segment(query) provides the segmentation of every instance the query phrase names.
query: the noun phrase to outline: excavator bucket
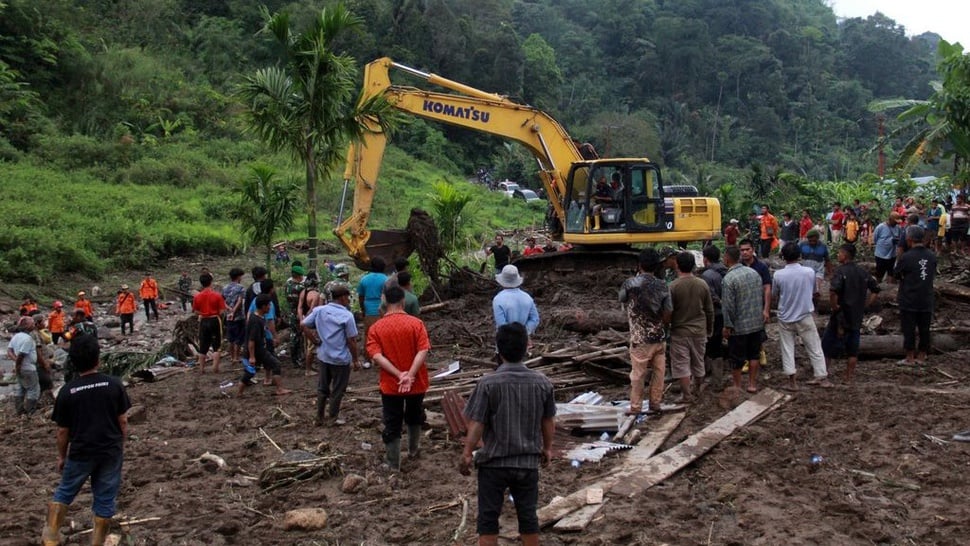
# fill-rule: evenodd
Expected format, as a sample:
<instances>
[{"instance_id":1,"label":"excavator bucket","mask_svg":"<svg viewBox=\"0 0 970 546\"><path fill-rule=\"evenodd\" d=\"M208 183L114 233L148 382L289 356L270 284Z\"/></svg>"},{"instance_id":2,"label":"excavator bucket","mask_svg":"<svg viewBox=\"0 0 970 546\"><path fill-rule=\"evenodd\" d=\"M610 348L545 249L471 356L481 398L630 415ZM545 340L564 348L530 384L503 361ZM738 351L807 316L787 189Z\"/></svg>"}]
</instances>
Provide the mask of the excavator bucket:
<instances>
[{"instance_id":1,"label":"excavator bucket","mask_svg":"<svg viewBox=\"0 0 970 546\"><path fill-rule=\"evenodd\" d=\"M406 230L372 230L365 248L368 258L380 257L388 264L392 264L398 257L408 257L414 250L414 246L409 235ZM356 266L363 270L370 270L369 263L357 258L355 262Z\"/></svg>"}]
</instances>

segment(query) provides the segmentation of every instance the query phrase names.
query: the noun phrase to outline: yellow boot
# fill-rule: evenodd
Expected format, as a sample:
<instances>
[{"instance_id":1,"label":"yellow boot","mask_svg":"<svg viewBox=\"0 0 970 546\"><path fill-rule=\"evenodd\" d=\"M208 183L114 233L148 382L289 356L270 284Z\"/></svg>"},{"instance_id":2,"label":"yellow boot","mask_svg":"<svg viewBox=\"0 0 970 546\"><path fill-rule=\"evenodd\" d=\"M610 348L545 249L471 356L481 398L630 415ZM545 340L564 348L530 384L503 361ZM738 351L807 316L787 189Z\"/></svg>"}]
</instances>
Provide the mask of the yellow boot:
<instances>
[{"instance_id":1,"label":"yellow boot","mask_svg":"<svg viewBox=\"0 0 970 546\"><path fill-rule=\"evenodd\" d=\"M48 506L48 513L46 523L42 533L42 542L43 546L58 546L60 543L60 535L59 530L63 523L67 513L68 505L57 502L50 502Z\"/></svg>"},{"instance_id":2,"label":"yellow boot","mask_svg":"<svg viewBox=\"0 0 970 546\"><path fill-rule=\"evenodd\" d=\"M601 215L598 213L594 215L594 230L598 230L597 231L601 229L600 225L601 221Z\"/></svg>"},{"instance_id":3,"label":"yellow boot","mask_svg":"<svg viewBox=\"0 0 970 546\"><path fill-rule=\"evenodd\" d=\"M103 546L107 537L111 522L111 518L102 518L94 515L94 524L91 541L91 546Z\"/></svg>"}]
</instances>

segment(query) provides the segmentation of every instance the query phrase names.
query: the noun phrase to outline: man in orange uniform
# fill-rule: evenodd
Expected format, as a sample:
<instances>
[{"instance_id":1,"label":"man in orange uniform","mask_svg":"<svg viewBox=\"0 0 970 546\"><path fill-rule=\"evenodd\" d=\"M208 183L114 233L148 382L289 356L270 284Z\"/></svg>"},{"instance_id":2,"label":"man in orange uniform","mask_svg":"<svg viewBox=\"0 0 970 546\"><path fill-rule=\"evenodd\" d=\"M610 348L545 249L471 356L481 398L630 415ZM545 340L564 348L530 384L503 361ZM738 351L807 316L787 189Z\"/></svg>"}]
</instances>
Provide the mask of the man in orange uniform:
<instances>
[{"instance_id":1,"label":"man in orange uniform","mask_svg":"<svg viewBox=\"0 0 970 546\"><path fill-rule=\"evenodd\" d=\"M53 302L53 309L48 315L48 328L51 334L52 343L57 344L64 334L65 330L63 304L60 300Z\"/></svg>"},{"instance_id":2,"label":"man in orange uniform","mask_svg":"<svg viewBox=\"0 0 970 546\"><path fill-rule=\"evenodd\" d=\"M760 230L760 244L759 253L761 258L767 258L771 250L776 244L775 242L779 235L779 224L776 217L770 213L770 208L766 205L762 205L761 209Z\"/></svg>"},{"instance_id":3,"label":"man in orange uniform","mask_svg":"<svg viewBox=\"0 0 970 546\"><path fill-rule=\"evenodd\" d=\"M423 399L429 384L427 369L425 363L430 346L428 334L424 324L421 320L406 313L404 309L405 291L397 285L385 290L386 312L368 331L366 349L372 361L378 365L380 370L380 384L384 430L382 436L386 451L386 462L390 469L396 471L400 469L400 453L402 429L402 421L408 425L409 457L414 458L418 457L420 436L423 417Z\"/></svg>"},{"instance_id":4,"label":"man in orange uniform","mask_svg":"<svg viewBox=\"0 0 970 546\"><path fill-rule=\"evenodd\" d=\"M133 317L137 307L134 295L129 289L128 284L123 284L118 294L116 304L116 313L120 316L121 330L122 335L125 335L125 326L128 325L128 333L133 333Z\"/></svg>"},{"instance_id":5,"label":"man in orange uniform","mask_svg":"<svg viewBox=\"0 0 970 546\"><path fill-rule=\"evenodd\" d=\"M204 373L205 360L211 347L214 352L212 357L214 373L219 372L221 342L223 335L221 314L227 310L227 305L222 295L212 289L213 276L208 273L204 273L198 278L203 289L193 297L192 310L199 316L199 367L200 373Z\"/></svg>"},{"instance_id":6,"label":"man in orange uniform","mask_svg":"<svg viewBox=\"0 0 970 546\"><path fill-rule=\"evenodd\" d=\"M143 301L146 315L146 321L150 320L150 310L154 315L155 320L158 321L158 313L156 301L159 295L158 286L156 281L152 276L151 272L146 272L143 280L140 285L139 294Z\"/></svg>"},{"instance_id":7,"label":"man in orange uniform","mask_svg":"<svg viewBox=\"0 0 970 546\"><path fill-rule=\"evenodd\" d=\"M93 310L91 302L86 297L86 291L79 291L77 295L77 299L74 307L75 311L80 310L84 312L85 319L89 321L93 319Z\"/></svg>"}]
</instances>

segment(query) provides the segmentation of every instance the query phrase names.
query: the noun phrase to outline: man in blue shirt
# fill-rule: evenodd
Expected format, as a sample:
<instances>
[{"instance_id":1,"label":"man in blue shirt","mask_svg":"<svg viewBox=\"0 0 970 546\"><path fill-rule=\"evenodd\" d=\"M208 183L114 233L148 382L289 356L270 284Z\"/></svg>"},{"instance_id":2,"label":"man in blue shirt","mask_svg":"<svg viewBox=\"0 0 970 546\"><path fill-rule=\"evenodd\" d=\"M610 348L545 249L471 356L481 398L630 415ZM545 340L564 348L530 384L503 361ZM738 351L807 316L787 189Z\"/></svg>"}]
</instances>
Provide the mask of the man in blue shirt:
<instances>
[{"instance_id":1,"label":"man in blue shirt","mask_svg":"<svg viewBox=\"0 0 970 546\"><path fill-rule=\"evenodd\" d=\"M332 293L333 301L325 305L316 307L302 320L302 327L307 337L317 344L316 356L319 369L317 391L316 426L324 425L324 414L329 399L329 416L337 426L345 423L338 418L342 398L349 382L352 364L358 370L360 365L356 338L358 334L355 318L349 309L350 301L350 291L344 286L336 286Z\"/></svg>"},{"instance_id":2,"label":"man in blue shirt","mask_svg":"<svg viewBox=\"0 0 970 546\"><path fill-rule=\"evenodd\" d=\"M886 222L879 224L874 231L873 236L874 253L876 264L875 278L877 282L881 282L884 276L889 273L889 283L895 283L892 274L895 267L897 247L902 235L901 229L898 224L901 219L901 215L895 212L891 212Z\"/></svg>"},{"instance_id":3,"label":"man in blue shirt","mask_svg":"<svg viewBox=\"0 0 970 546\"><path fill-rule=\"evenodd\" d=\"M374 256L371 260L371 270L360 279L357 289L359 303L363 316L363 334L365 346L369 329L380 317L380 309L384 288L388 278L384 272L386 268L386 262L381 258ZM365 362L364 367L369 368L371 363Z\"/></svg>"},{"instance_id":4,"label":"man in blue shirt","mask_svg":"<svg viewBox=\"0 0 970 546\"><path fill-rule=\"evenodd\" d=\"M531 296L519 288L524 280L515 265L506 265L496 277L496 282L504 289L493 298L493 311L496 329L506 324L517 322L525 326L528 334L532 335L537 327L540 320L537 308Z\"/></svg>"}]
</instances>

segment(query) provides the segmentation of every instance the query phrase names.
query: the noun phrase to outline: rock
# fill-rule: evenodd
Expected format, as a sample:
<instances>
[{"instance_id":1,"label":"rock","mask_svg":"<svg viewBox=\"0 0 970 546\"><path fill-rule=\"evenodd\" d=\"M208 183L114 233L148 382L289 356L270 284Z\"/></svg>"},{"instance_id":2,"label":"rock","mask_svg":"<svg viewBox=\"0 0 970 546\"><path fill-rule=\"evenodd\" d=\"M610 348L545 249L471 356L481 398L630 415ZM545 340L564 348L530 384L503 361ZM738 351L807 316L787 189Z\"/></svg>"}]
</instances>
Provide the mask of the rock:
<instances>
[{"instance_id":1,"label":"rock","mask_svg":"<svg viewBox=\"0 0 970 546\"><path fill-rule=\"evenodd\" d=\"M436 412L430 411L426 411L426 423L432 427L443 428L447 426L447 422L445 418L444 414Z\"/></svg>"},{"instance_id":2,"label":"rock","mask_svg":"<svg viewBox=\"0 0 970 546\"><path fill-rule=\"evenodd\" d=\"M352 494L357 492L367 485L367 481L364 477L357 474L349 474L344 479L340 490L345 493Z\"/></svg>"},{"instance_id":3,"label":"rock","mask_svg":"<svg viewBox=\"0 0 970 546\"><path fill-rule=\"evenodd\" d=\"M134 405L127 411L127 419L129 424L139 424L143 423L147 421L147 414L146 407L142 405Z\"/></svg>"},{"instance_id":4,"label":"rock","mask_svg":"<svg viewBox=\"0 0 970 546\"><path fill-rule=\"evenodd\" d=\"M283 526L284 530L317 530L325 528L327 523L327 512L321 508L302 508L289 511L284 515Z\"/></svg>"},{"instance_id":5,"label":"rock","mask_svg":"<svg viewBox=\"0 0 970 546\"><path fill-rule=\"evenodd\" d=\"M238 534L242 528L242 524L235 520L229 520L224 522L215 529L215 533L225 536L230 536Z\"/></svg>"}]
</instances>

